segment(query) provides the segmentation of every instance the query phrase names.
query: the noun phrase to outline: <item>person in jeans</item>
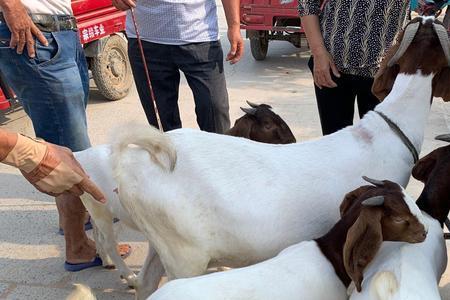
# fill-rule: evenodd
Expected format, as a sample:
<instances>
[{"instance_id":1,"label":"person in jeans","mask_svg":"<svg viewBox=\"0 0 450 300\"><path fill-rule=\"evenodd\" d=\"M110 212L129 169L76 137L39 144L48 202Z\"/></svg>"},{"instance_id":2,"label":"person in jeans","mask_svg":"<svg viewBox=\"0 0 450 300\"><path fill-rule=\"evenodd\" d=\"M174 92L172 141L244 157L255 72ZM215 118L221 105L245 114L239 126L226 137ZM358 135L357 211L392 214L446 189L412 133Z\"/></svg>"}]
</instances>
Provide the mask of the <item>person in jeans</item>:
<instances>
[{"instance_id":1,"label":"person in jeans","mask_svg":"<svg viewBox=\"0 0 450 300\"><path fill-rule=\"evenodd\" d=\"M228 97L224 73L222 46L219 39L218 21L215 0L141 0L113 0L113 4L119 9L124 10L134 8L139 31L142 41L148 68L150 73L158 110L160 114L163 129L166 131L182 127L178 104L180 76L180 69L185 75L188 83L193 93L197 120L200 129L205 131L223 133L230 128ZM126 30L128 38L128 53L135 81L141 102L150 124L157 127L156 117L151 99L141 56L130 11L128 12ZM226 59L233 63L238 62L243 53L243 42L240 32L239 7L239 0L222 0L228 24L228 37L231 47Z\"/></svg>"},{"instance_id":2,"label":"person in jeans","mask_svg":"<svg viewBox=\"0 0 450 300\"><path fill-rule=\"evenodd\" d=\"M332 133L353 124L355 97L357 101L360 118L379 103L378 99L372 94L371 87L381 59L385 51L391 46L398 31L400 31L405 23L408 9L409 1L397 0L322 0L299 0L299 11L312 54L308 65L313 73L315 90L322 130L324 135Z\"/></svg>"},{"instance_id":3,"label":"person in jeans","mask_svg":"<svg viewBox=\"0 0 450 300\"><path fill-rule=\"evenodd\" d=\"M79 40L75 19L72 13L71 0L0 0L0 68L8 83L18 96L26 112L32 121L36 136L54 144L64 146L75 152L91 147L88 135L85 109L87 104L89 88L89 81L87 65L83 50ZM94 266L101 265L101 261L96 255L95 244L85 235L84 226L86 211L79 197L66 193L56 197L56 203L60 217L60 222L65 234L66 248L66 270L75 271Z\"/></svg>"}]
</instances>

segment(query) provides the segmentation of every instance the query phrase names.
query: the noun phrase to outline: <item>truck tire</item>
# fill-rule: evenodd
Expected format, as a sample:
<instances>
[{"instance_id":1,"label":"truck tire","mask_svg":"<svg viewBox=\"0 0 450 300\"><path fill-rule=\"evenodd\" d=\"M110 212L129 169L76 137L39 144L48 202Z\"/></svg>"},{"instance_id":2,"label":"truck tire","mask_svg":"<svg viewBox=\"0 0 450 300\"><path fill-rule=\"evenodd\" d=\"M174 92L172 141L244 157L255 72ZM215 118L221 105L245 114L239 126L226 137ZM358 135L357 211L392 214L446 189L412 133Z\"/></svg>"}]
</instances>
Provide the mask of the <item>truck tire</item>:
<instances>
[{"instance_id":1,"label":"truck tire","mask_svg":"<svg viewBox=\"0 0 450 300\"><path fill-rule=\"evenodd\" d=\"M250 38L250 45L252 56L253 56L255 60L260 61L265 59L267 55L268 49L268 45L269 41L268 38L268 31L250 31L249 29L248 35Z\"/></svg>"},{"instance_id":2,"label":"truck tire","mask_svg":"<svg viewBox=\"0 0 450 300\"><path fill-rule=\"evenodd\" d=\"M92 58L91 67L93 78L101 94L109 100L118 100L124 98L128 93L133 81L130 63L129 63L127 51L127 43L122 37L115 35L111 35L105 43L100 55Z\"/></svg>"}]
</instances>

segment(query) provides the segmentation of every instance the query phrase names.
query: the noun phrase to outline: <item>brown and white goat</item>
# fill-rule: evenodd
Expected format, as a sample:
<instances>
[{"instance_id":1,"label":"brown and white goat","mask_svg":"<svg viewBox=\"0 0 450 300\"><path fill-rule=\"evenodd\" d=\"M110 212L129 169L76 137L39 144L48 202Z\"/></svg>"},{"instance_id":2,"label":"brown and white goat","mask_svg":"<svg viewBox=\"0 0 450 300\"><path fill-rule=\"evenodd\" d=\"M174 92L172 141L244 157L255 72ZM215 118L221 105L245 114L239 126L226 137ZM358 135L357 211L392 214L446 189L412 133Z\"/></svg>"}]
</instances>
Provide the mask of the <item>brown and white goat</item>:
<instances>
[{"instance_id":1,"label":"brown and white goat","mask_svg":"<svg viewBox=\"0 0 450 300\"><path fill-rule=\"evenodd\" d=\"M420 152L432 95L441 96L446 100L450 99L448 38L435 20L419 18L408 25L397 48L398 52L380 72L374 82L383 92L391 91L375 112L369 112L359 123L317 140L286 145L271 145L188 129L179 129L163 134L152 128L134 129L116 136L111 157L109 147L90 149L96 160L83 160L82 167L94 169L101 163L114 167L122 206L133 218L152 246L140 274L137 293L143 299L155 290L164 271L172 279L201 275L211 266L223 265L233 267L242 267L268 259L290 245L322 235L339 219L337 208L345 193L361 185L360 175L365 174L375 178L385 178L406 187L414 163L412 148ZM386 116L400 128L413 145L407 148L404 141L381 115ZM109 249L114 249L113 239L105 240ZM384 72L397 77L390 82ZM118 267L125 276L132 271ZM108 152L102 157L102 151Z\"/></svg>"},{"instance_id":2,"label":"brown and white goat","mask_svg":"<svg viewBox=\"0 0 450 300\"><path fill-rule=\"evenodd\" d=\"M321 237L311 241L305 241L289 247L273 258L249 267L192 278L171 281L151 296L148 300L172 300L176 299L193 300L234 300L247 299L270 300L278 299L289 300L301 299L316 300L347 300L347 289L352 279L360 287L363 277L363 271L375 256L383 241L400 241L412 243L422 242L426 236L426 230L421 222L422 217L412 198L405 194L400 186L392 182L366 179L378 186L363 186L352 192L347 194L341 205L341 218L329 232Z\"/></svg>"},{"instance_id":3,"label":"brown and white goat","mask_svg":"<svg viewBox=\"0 0 450 300\"><path fill-rule=\"evenodd\" d=\"M281 117L272 111L272 106L265 104L257 104L247 101L250 107L250 108L241 108L245 115L236 120L234 126L225 133L228 135L247 138L251 140L265 143L278 144L284 144L295 143L296 140L289 127Z\"/></svg>"},{"instance_id":4,"label":"brown and white goat","mask_svg":"<svg viewBox=\"0 0 450 300\"><path fill-rule=\"evenodd\" d=\"M446 248L442 232L442 228L450 209L450 146L438 148L419 160L413 169L412 174L415 178L425 183L424 188L416 203L421 210L429 228L426 240L418 245L387 243L383 244L376 258L364 273L363 293L353 292L350 299L355 300L400 300L404 299L413 300L436 300L441 299L438 288L438 284L447 264L447 257ZM450 142L450 135L441 135L438 139Z\"/></svg>"}]
</instances>

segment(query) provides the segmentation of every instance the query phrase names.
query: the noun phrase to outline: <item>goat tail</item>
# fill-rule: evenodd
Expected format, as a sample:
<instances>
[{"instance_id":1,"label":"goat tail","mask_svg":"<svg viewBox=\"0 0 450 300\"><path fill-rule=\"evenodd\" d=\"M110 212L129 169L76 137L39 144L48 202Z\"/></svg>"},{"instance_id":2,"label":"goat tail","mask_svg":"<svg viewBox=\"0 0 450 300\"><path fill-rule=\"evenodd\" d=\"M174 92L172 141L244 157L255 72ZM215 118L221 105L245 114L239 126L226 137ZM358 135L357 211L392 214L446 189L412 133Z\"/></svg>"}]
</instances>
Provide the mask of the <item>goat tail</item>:
<instances>
[{"instance_id":1,"label":"goat tail","mask_svg":"<svg viewBox=\"0 0 450 300\"><path fill-rule=\"evenodd\" d=\"M376 274L372 281L371 286L372 294L375 295L375 299L384 300L388 300L393 299L398 290L398 282L395 274L389 271L383 271Z\"/></svg>"},{"instance_id":2,"label":"goat tail","mask_svg":"<svg viewBox=\"0 0 450 300\"><path fill-rule=\"evenodd\" d=\"M135 145L143 149L148 152L152 160L163 169L174 170L177 159L177 155L176 150L169 137L152 126L131 125L126 128L119 131L120 133L115 135L115 142L112 142L112 151L113 161L117 165L122 154L129 145ZM161 160L162 156L166 156L169 161Z\"/></svg>"},{"instance_id":3,"label":"goat tail","mask_svg":"<svg viewBox=\"0 0 450 300\"><path fill-rule=\"evenodd\" d=\"M75 288L75 290L68 296L66 300L96 300L96 298L90 288L82 284L74 284Z\"/></svg>"}]
</instances>

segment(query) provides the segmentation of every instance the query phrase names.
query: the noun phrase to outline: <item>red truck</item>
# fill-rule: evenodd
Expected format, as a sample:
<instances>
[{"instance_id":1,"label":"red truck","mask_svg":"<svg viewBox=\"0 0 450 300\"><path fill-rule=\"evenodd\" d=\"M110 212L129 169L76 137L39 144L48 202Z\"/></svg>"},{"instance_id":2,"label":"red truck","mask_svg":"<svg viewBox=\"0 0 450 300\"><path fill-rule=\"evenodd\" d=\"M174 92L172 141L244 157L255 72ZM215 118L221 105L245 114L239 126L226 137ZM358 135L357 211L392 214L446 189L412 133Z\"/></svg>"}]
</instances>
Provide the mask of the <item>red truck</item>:
<instances>
[{"instance_id":1,"label":"red truck","mask_svg":"<svg viewBox=\"0 0 450 300\"><path fill-rule=\"evenodd\" d=\"M79 30L80 38L84 48L90 70L93 78L101 94L109 100L117 100L125 97L128 93L133 81L130 64L128 60L127 51L127 42L124 34L126 13L118 10L112 6L112 0L72 0L72 6ZM9 108L11 101L16 98L12 90L8 88L1 73L0 76L0 110Z\"/></svg>"},{"instance_id":2,"label":"red truck","mask_svg":"<svg viewBox=\"0 0 450 300\"><path fill-rule=\"evenodd\" d=\"M295 47L301 47L301 41L305 39L305 35L301 25L298 10L298 1L294 0L241 0L240 5L240 15L241 29L246 29L246 37L250 39L251 52L253 57L257 60L264 60L267 54L269 41L276 40L282 40L291 42Z\"/></svg>"}]
</instances>

